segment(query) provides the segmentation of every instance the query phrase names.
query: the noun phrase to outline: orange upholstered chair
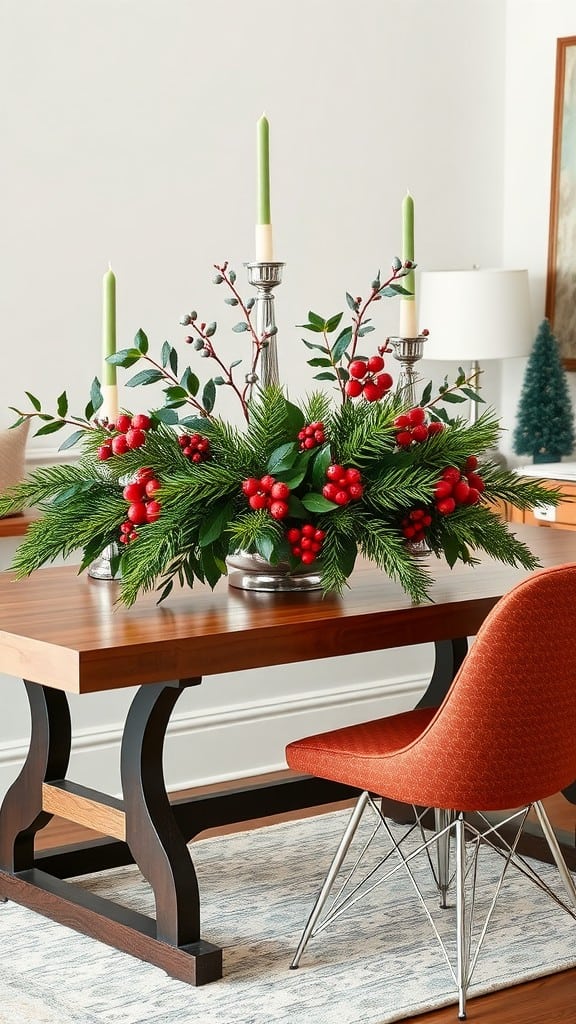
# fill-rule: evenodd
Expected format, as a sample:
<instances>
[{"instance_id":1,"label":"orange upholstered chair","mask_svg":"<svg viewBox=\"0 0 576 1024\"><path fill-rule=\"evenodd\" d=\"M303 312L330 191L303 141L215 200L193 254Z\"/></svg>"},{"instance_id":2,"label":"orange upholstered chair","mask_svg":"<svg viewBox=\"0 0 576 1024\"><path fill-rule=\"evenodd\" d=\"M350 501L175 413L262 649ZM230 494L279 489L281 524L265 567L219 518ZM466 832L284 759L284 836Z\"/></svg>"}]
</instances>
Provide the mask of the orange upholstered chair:
<instances>
[{"instance_id":1,"label":"orange upholstered chair","mask_svg":"<svg viewBox=\"0 0 576 1024\"><path fill-rule=\"evenodd\" d=\"M466 911L466 855L477 857L483 841L496 848L493 823L481 813L515 808L505 819L517 825L517 838L506 847L502 877L509 864L519 862L515 850L527 813L533 806L565 886L571 907L560 901L569 914L576 903L576 890L541 801L576 780L576 563L536 572L501 599L486 619L439 709L421 709L316 735L290 743L285 752L289 766L298 771L358 787L362 791L297 950L292 966L296 967L310 937L325 926L320 917L364 810L370 806L394 843L394 839L373 797L380 796L436 811L436 829L422 835L420 850L438 846L438 886L445 902L452 838L455 852L457 958L453 973L459 991L459 1019L466 1016L466 993L476 958L470 967L470 939ZM407 858L395 842L395 850L406 864Z\"/></svg>"}]
</instances>

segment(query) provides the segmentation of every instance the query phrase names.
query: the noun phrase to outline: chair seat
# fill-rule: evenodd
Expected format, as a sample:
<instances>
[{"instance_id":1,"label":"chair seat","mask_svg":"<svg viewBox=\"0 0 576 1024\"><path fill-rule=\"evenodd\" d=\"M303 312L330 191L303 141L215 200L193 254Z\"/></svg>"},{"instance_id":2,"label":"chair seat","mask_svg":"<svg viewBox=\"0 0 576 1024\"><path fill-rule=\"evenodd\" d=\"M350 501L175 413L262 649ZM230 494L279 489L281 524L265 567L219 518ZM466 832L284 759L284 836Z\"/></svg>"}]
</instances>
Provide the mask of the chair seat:
<instances>
[{"instance_id":1,"label":"chair seat","mask_svg":"<svg viewBox=\"0 0 576 1024\"><path fill-rule=\"evenodd\" d=\"M338 729L292 742L286 748L287 763L291 768L304 773L358 787L380 795L385 795L406 803L420 803L418 796L418 779L408 780L398 776L396 763L387 770L386 757L397 753L418 738L437 712L437 708L422 708L392 716Z\"/></svg>"}]
</instances>

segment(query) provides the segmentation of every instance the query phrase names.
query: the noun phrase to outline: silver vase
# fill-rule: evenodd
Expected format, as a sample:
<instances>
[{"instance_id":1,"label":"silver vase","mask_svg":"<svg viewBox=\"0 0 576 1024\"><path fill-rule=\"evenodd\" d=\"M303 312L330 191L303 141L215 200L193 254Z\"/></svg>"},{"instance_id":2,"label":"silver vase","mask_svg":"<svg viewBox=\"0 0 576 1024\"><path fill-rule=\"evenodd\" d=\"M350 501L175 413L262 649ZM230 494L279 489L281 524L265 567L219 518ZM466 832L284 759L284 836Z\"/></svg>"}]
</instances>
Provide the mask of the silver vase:
<instances>
[{"instance_id":1,"label":"silver vase","mask_svg":"<svg viewBox=\"0 0 576 1024\"><path fill-rule=\"evenodd\" d=\"M229 570L228 577L229 585L238 589L266 592L288 592L317 590L322 588L322 577L320 569L313 564L291 572L288 562L280 562L273 565L257 554L240 550L229 556L226 561Z\"/></svg>"}]
</instances>

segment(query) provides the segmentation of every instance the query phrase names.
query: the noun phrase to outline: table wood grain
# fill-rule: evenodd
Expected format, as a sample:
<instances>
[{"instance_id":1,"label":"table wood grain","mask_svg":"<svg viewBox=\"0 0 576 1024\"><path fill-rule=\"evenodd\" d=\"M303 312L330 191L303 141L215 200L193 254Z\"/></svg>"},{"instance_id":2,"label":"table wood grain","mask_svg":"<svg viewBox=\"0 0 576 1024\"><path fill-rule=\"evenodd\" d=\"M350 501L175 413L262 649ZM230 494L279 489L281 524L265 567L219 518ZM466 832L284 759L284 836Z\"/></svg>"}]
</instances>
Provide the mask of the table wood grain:
<instances>
[{"instance_id":1,"label":"table wood grain","mask_svg":"<svg viewBox=\"0 0 576 1024\"><path fill-rule=\"evenodd\" d=\"M475 568L459 564L451 571L445 563L431 556L428 563L435 580L429 601L415 606L405 592L371 564L361 564L355 571L344 594L322 596L321 592L269 594L234 590L222 579L214 591L199 584L192 589L175 590L160 607L155 593L142 595L130 610L118 604L118 583L91 579L73 566L42 569L26 580L16 581L10 572L0 576L0 671L74 693L101 691L147 683L243 670L474 635L483 619L502 594L527 575L526 571L487 559ZM576 535L534 527L520 527L514 532L529 545L544 566L576 561Z\"/></svg>"}]
</instances>

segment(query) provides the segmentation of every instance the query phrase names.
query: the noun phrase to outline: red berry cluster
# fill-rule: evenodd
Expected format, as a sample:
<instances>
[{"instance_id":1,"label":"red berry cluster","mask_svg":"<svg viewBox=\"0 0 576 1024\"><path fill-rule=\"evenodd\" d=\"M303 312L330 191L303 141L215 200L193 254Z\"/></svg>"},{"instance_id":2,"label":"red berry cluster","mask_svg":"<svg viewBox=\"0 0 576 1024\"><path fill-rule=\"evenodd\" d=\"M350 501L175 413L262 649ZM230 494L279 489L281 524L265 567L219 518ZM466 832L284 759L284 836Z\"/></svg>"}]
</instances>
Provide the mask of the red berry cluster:
<instances>
[{"instance_id":1,"label":"red berry cluster","mask_svg":"<svg viewBox=\"0 0 576 1024\"><path fill-rule=\"evenodd\" d=\"M242 490L248 499L249 506L254 510L267 509L272 517L279 520L284 519L288 514L288 499L291 491L285 483L278 481L271 475L265 475L261 478L248 478L242 482Z\"/></svg>"},{"instance_id":2,"label":"red berry cluster","mask_svg":"<svg viewBox=\"0 0 576 1024\"><path fill-rule=\"evenodd\" d=\"M485 485L481 477L476 471L478 463L476 456L469 456L462 471L455 467L447 467L443 472L441 478L434 487L434 492L436 508L439 513L445 515L452 513L458 505L472 505L478 502Z\"/></svg>"},{"instance_id":3,"label":"red berry cluster","mask_svg":"<svg viewBox=\"0 0 576 1024\"><path fill-rule=\"evenodd\" d=\"M155 522L160 516L161 506L155 497L160 487L160 483L151 468L141 468L136 473L133 481L125 486L123 490L123 497L129 504L126 521L120 525L120 542L126 544L138 538L138 534L134 527L142 524Z\"/></svg>"},{"instance_id":4,"label":"red berry cluster","mask_svg":"<svg viewBox=\"0 0 576 1024\"><path fill-rule=\"evenodd\" d=\"M431 525L432 518L428 511L421 506L412 508L401 521L401 528L403 536L408 540L415 542L419 542L425 538L427 528Z\"/></svg>"},{"instance_id":5,"label":"red berry cluster","mask_svg":"<svg viewBox=\"0 0 576 1024\"><path fill-rule=\"evenodd\" d=\"M323 541L325 537L325 532L317 528L311 523L306 523L299 527L293 527L288 530L286 535L291 547L291 551L293 556L300 558L301 562L305 564L311 564L320 555Z\"/></svg>"},{"instance_id":6,"label":"red berry cluster","mask_svg":"<svg viewBox=\"0 0 576 1024\"><path fill-rule=\"evenodd\" d=\"M388 372L381 372L384 368L384 360L380 354L371 356L368 360L358 359L352 360L348 366L349 378L345 386L346 395L352 399L363 395L366 400L372 402L379 400L389 391L394 381Z\"/></svg>"},{"instance_id":7,"label":"red berry cluster","mask_svg":"<svg viewBox=\"0 0 576 1024\"><path fill-rule=\"evenodd\" d=\"M400 447L409 447L413 442L422 443L435 434L439 433L444 429L443 424L439 421L426 422L426 413L423 407L417 406L395 418L394 425L397 431L396 442Z\"/></svg>"},{"instance_id":8,"label":"red berry cluster","mask_svg":"<svg viewBox=\"0 0 576 1024\"><path fill-rule=\"evenodd\" d=\"M182 450L183 455L190 459L194 463L198 463L203 462L210 458L211 452L209 439L196 433L192 435L183 434L178 436L178 443Z\"/></svg>"},{"instance_id":9,"label":"red berry cluster","mask_svg":"<svg viewBox=\"0 0 576 1024\"><path fill-rule=\"evenodd\" d=\"M339 505L346 505L352 500L358 500L362 497L364 489L360 472L356 468L350 467L346 468L338 464L330 464L326 470L326 477L328 481L322 489L322 494L327 500L332 501Z\"/></svg>"},{"instance_id":10,"label":"red berry cluster","mask_svg":"<svg viewBox=\"0 0 576 1024\"><path fill-rule=\"evenodd\" d=\"M298 434L298 439L300 443L299 447L301 451L311 449L325 443L325 431L324 424L319 421L306 425Z\"/></svg>"},{"instance_id":11,"label":"red berry cluster","mask_svg":"<svg viewBox=\"0 0 576 1024\"><path fill-rule=\"evenodd\" d=\"M145 443L146 435L152 424L150 417L144 414L138 414L131 416L122 412L118 417L112 428L117 432L114 437L106 441L97 449L97 458L102 461L108 460L113 455L124 455L128 450L140 448Z\"/></svg>"}]
</instances>

